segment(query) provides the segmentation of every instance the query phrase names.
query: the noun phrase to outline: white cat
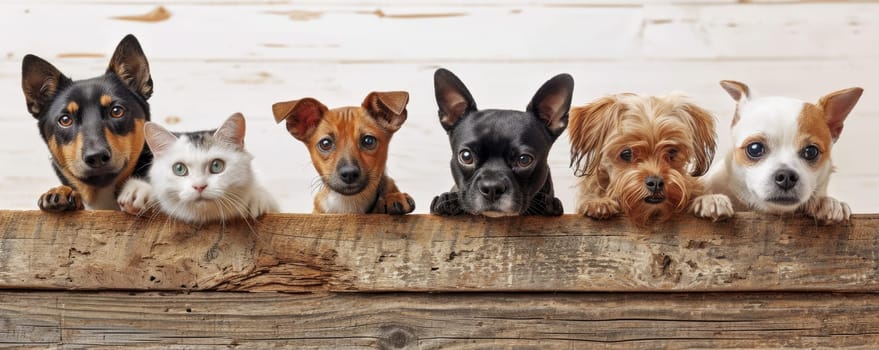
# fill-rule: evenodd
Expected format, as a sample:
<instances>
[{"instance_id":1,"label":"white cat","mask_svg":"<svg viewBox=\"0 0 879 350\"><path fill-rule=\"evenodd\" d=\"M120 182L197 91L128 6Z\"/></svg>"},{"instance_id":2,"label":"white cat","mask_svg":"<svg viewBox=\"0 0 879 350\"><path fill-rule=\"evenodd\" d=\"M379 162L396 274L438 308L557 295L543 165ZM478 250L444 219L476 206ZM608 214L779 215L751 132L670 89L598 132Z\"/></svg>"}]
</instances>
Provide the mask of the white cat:
<instances>
[{"instance_id":1,"label":"white cat","mask_svg":"<svg viewBox=\"0 0 879 350\"><path fill-rule=\"evenodd\" d=\"M266 213L278 212L278 205L267 190L257 183L251 167L253 156L244 149L245 119L239 112L228 118L217 130L183 133L172 133L155 123L147 122L144 128L146 141L155 158L148 174L149 182L139 179L132 179L127 182L117 199L121 209L131 214L139 215L156 206L168 216L185 222L199 224L218 221L227 221L238 218L252 219Z\"/></svg>"}]
</instances>

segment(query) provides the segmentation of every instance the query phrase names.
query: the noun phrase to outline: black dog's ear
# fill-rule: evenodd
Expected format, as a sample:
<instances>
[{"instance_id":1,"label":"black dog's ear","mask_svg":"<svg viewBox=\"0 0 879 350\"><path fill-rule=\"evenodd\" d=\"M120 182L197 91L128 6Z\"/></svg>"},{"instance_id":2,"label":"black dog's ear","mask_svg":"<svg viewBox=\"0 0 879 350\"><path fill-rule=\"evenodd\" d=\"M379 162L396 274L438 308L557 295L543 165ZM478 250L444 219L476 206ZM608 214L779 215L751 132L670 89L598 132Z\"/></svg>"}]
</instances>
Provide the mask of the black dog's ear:
<instances>
[{"instance_id":1,"label":"black dog's ear","mask_svg":"<svg viewBox=\"0 0 879 350\"><path fill-rule=\"evenodd\" d=\"M138 41L133 35L129 34L123 38L117 47L110 61L107 72L114 74L133 91L139 94L145 99L149 99L153 92L153 82L150 74L148 61Z\"/></svg>"},{"instance_id":2,"label":"black dog's ear","mask_svg":"<svg viewBox=\"0 0 879 350\"><path fill-rule=\"evenodd\" d=\"M300 100L285 101L275 103L272 107L275 120L278 124L286 119L286 126L290 134L297 139L304 142L308 142L308 138L313 134L317 126L322 119L328 108L316 99L312 98L305 98Z\"/></svg>"},{"instance_id":3,"label":"black dog's ear","mask_svg":"<svg viewBox=\"0 0 879 350\"><path fill-rule=\"evenodd\" d=\"M370 116L376 120L381 127L390 132L394 132L398 130L407 119L407 111L406 106L409 100L409 96L408 92L402 91L391 91L387 92L371 92L364 100L361 107L368 111Z\"/></svg>"},{"instance_id":4,"label":"black dog's ear","mask_svg":"<svg viewBox=\"0 0 879 350\"><path fill-rule=\"evenodd\" d=\"M69 78L65 76L56 68L46 61L36 56L28 54L24 58L22 64L22 87L26 100L28 110L34 117L38 117L43 109L55 96L59 90L71 82Z\"/></svg>"},{"instance_id":5,"label":"black dog's ear","mask_svg":"<svg viewBox=\"0 0 879 350\"><path fill-rule=\"evenodd\" d=\"M477 110L477 107L470 93L464 84L451 72L445 69L441 68L435 72L434 78L435 92L436 99L439 109L438 114L442 125L446 131L451 130L464 115Z\"/></svg>"},{"instance_id":6,"label":"black dog's ear","mask_svg":"<svg viewBox=\"0 0 879 350\"><path fill-rule=\"evenodd\" d=\"M568 123L568 113L572 100L572 96L574 84L573 78L568 74L559 74L552 78L542 85L533 98L526 109L526 111L531 112L543 122L554 137L558 137L565 129Z\"/></svg>"}]
</instances>

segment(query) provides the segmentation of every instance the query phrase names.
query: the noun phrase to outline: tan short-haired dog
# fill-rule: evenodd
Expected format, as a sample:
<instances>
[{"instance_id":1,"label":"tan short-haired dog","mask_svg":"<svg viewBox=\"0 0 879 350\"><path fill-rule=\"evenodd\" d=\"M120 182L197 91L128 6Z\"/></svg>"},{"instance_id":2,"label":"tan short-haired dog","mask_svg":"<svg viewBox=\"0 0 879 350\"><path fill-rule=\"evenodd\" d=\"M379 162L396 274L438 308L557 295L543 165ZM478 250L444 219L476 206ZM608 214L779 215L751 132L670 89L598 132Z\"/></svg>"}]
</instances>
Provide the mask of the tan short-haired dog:
<instances>
[{"instance_id":1,"label":"tan short-haired dog","mask_svg":"<svg viewBox=\"0 0 879 350\"><path fill-rule=\"evenodd\" d=\"M702 189L695 177L704 174L711 163L716 146L713 116L705 110L687 101L682 95L658 96L642 96L628 93L603 97L585 106L573 108L570 114L569 132L571 141L572 165L576 165L576 174L581 177L578 185L577 212L595 219L607 219L621 212L627 214L633 223L643 226L652 221L661 222L670 218L673 214L687 209L692 199L701 194Z\"/></svg>"},{"instance_id":2,"label":"tan short-haired dog","mask_svg":"<svg viewBox=\"0 0 879 350\"><path fill-rule=\"evenodd\" d=\"M287 130L295 138L303 142L309 150L314 167L318 172L323 185L314 199L314 213L348 213L352 214L373 213L404 214L412 212L415 207L414 200L407 194L399 191L393 180L385 174L385 169L389 143L393 134L400 128L407 118L406 106L409 98L408 92L395 91L391 92L372 92L365 99L360 107L343 107L330 110L318 100L312 98L274 103L273 110L276 122L286 121Z\"/></svg>"}]
</instances>

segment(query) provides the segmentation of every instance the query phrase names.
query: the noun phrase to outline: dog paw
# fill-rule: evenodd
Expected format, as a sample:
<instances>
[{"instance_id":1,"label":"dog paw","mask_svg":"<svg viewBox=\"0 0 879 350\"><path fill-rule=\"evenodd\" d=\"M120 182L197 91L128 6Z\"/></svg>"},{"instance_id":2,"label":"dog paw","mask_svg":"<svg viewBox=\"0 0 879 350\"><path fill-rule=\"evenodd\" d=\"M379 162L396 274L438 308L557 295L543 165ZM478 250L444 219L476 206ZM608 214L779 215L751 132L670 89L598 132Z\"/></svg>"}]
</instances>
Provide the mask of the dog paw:
<instances>
[{"instance_id":1,"label":"dog paw","mask_svg":"<svg viewBox=\"0 0 879 350\"><path fill-rule=\"evenodd\" d=\"M132 215L142 215L148 211L152 206L153 202L152 186L145 181L138 179L129 179L124 186L117 198L117 202L121 210Z\"/></svg>"},{"instance_id":2,"label":"dog paw","mask_svg":"<svg viewBox=\"0 0 879 350\"><path fill-rule=\"evenodd\" d=\"M735 211L729 197L723 194L709 194L696 197L691 206L691 212L696 216L702 218L710 218L714 222L726 220L734 215Z\"/></svg>"},{"instance_id":3,"label":"dog paw","mask_svg":"<svg viewBox=\"0 0 879 350\"><path fill-rule=\"evenodd\" d=\"M68 211L83 210L84 208L80 194L70 187L62 185L51 189L39 197L38 206L42 211L57 212Z\"/></svg>"},{"instance_id":4,"label":"dog paw","mask_svg":"<svg viewBox=\"0 0 879 350\"><path fill-rule=\"evenodd\" d=\"M411 213L415 208L415 203L411 196L402 192L386 193L376 204L376 208L375 212L380 213L384 213L394 215L401 215Z\"/></svg>"},{"instance_id":5,"label":"dog paw","mask_svg":"<svg viewBox=\"0 0 879 350\"><path fill-rule=\"evenodd\" d=\"M850 220L851 210L848 204L828 196L822 196L820 197L814 197L805 204L803 210L805 214L813 218L821 224L823 225L843 223Z\"/></svg>"},{"instance_id":6,"label":"dog paw","mask_svg":"<svg viewBox=\"0 0 879 350\"><path fill-rule=\"evenodd\" d=\"M531 203L526 213L528 215L557 216L563 215L564 211L561 201L556 197L542 193L537 193L531 201Z\"/></svg>"},{"instance_id":7,"label":"dog paw","mask_svg":"<svg viewBox=\"0 0 879 350\"><path fill-rule=\"evenodd\" d=\"M594 219L602 219L600 220L608 219L620 213L620 208L619 203L615 200L607 198L602 198L584 202L579 205L578 209L578 213Z\"/></svg>"},{"instance_id":8,"label":"dog paw","mask_svg":"<svg viewBox=\"0 0 879 350\"><path fill-rule=\"evenodd\" d=\"M430 208L430 214L447 216L460 215L464 214L464 211L459 201L459 194L456 192L446 192L434 198L431 203Z\"/></svg>"}]
</instances>

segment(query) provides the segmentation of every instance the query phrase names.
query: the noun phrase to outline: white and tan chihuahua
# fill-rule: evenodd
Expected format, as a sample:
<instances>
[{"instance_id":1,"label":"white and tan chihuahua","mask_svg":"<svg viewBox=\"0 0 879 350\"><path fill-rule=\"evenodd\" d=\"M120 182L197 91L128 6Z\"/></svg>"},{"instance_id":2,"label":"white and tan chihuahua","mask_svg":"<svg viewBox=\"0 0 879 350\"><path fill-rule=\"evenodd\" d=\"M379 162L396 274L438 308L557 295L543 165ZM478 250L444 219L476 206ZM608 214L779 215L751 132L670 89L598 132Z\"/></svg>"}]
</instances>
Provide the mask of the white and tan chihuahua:
<instances>
[{"instance_id":1,"label":"white and tan chihuahua","mask_svg":"<svg viewBox=\"0 0 879 350\"><path fill-rule=\"evenodd\" d=\"M839 223L849 221L851 210L848 204L826 195L829 178L834 169L831 160L831 150L843 130L843 123L861 96L863 89L857 87L833 92L823 97L815 104L787 97L771 97L753 98L747 85L734 81L721 81L721 85L737 103L731 129L733 145L724 158L712 167L704 178L707 194L696 199L692 207L696 216L717 220L732 216L735 211L752 210L760 212L780 214L800 212L823 224Z\"/></svg>"}]
</instances>

